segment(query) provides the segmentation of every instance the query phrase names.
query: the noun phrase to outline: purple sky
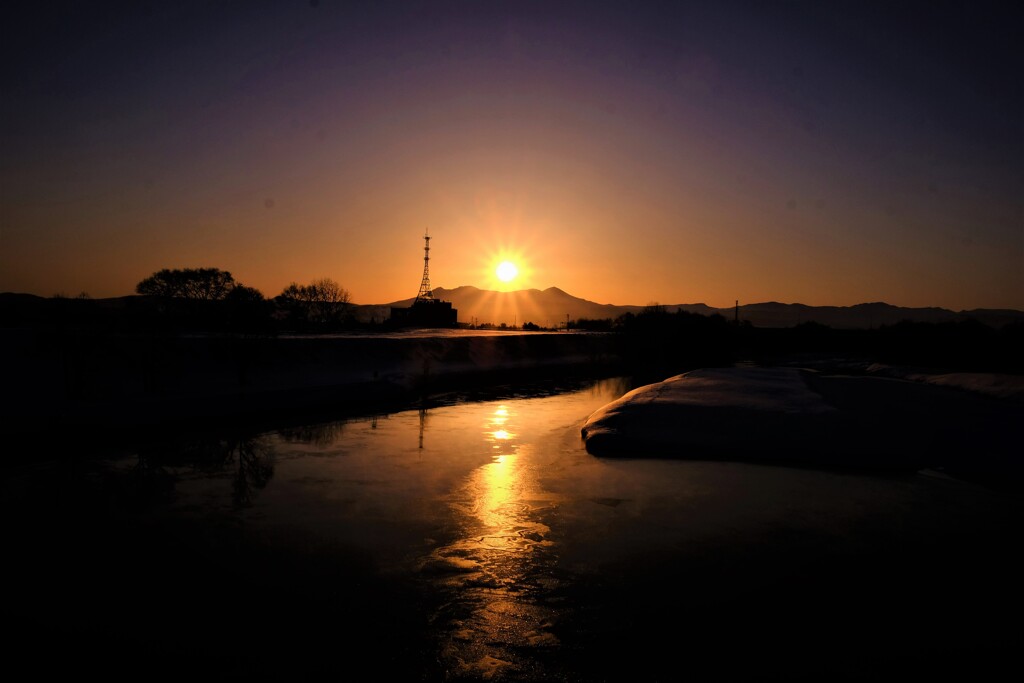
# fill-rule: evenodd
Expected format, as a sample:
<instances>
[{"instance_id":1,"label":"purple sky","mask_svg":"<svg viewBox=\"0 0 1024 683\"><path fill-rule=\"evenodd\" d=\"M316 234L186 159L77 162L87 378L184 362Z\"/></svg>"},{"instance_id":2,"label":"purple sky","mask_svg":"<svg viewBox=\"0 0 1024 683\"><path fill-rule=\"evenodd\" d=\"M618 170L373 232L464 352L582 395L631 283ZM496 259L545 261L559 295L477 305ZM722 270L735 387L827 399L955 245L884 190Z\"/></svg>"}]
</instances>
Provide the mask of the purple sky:
<instances>
[{"instance_id":1,"label":"purple sky","mask_svg":"<svg viewBox=\"0 0 1024 683\"><path fill-rule=\"evenodd\" d=\"M414 296L420 279L423 228L431 229L433 285L498 288L492 269L502 258L516 261L521 276L503 288L558 287L588 299L617 304L778 301L845 305L880 300L899 305L1024 309L1024 113L1021 82L1021 14L1006 3L595 3L340 3L312 2L51 4L14 11L3 23L0 178L0 290L113 296L132 293L135 283L158 268L217 266L272 297L290 282L332 276L360 303L381 303Z\"/></svg>"}]
</instances>

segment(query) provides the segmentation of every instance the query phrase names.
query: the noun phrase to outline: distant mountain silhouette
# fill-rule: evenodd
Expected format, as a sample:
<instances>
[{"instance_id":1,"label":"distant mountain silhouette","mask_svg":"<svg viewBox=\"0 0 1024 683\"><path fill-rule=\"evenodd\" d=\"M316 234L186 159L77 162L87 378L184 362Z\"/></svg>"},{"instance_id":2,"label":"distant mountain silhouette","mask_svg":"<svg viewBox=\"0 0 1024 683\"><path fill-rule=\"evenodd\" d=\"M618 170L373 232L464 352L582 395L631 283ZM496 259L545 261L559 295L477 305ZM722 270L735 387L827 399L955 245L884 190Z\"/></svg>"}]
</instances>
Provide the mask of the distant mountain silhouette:
<instances>
[{"instance_id":1,"label":"distant mountain silhouette","mask_svg":"<svg viewBox=\"0 0 1024 683\"><path fill-rule=\"evenodd\" d=\"M503 292L484 290L470 286L462 286L454 289L436 288L433 296L451 302L457 310L459 323L522 325L528 321L543 327L563 326L567 319L614 319L624 314L641 312L648 306L601 304L574 296L556 287ZM739 306L739 318L761 328L783 328L813 322L839 329L869 329L906 321L939 323L972 319L995 328L1000 328L1011 322L1024 322L1024 311L1012 309L977 309L957 311L935 307L913 308L895 306L882 302L866 303L849 306L810 306L797 303L762 302ZM88 317L120 315L142 297L130 296L86 300L46 298L24 293L2 292L0 296L0 326L17 326L46 320L56 310L90 312ZM410 306L413 298L386 304L354 305L355 316L361 320L383 322L389 318L391 306ZM731 321L736 313L733 307L715 308L702 303L660 305L664 311L673 312L680 310L707 315L719 314Z\"/></svg>"},{"instance_id":2,"label":"distant mountain silhouette","mask_svg":"<svg viewBox=\"0 0 1024 683\"><path fill-rule=\"evenodd\" d=\"M481 289L471 286L461 286L454 289L437 288L433 290L434 296L451 302L458 311L459 323L519 324L530 322L546 327L554 327L565 323L567 319L613 319L626 313L639 313L648 306L602 304L576 297L556 287L502 292ZM789 327L808 322L814 322L836 328L872 328L904 321L923 322L946 322L972 318L993 327L1000 327L1012 321L1024 321L1024 311L1008 309L978 309L957 312L937 307L917 308L900 307L880 302L866 303L845 307L764 302L739 306L739 318L758 327ZM716 308L702 303L661 305L668 313L680 310L707 315L719 314L731 320L735 314L734 307ZM365 319L385 320L390 313L390 307L409 306L413 302L411 298L386 304L359 306L359 315Z\"/></svg>"}]
</instances>

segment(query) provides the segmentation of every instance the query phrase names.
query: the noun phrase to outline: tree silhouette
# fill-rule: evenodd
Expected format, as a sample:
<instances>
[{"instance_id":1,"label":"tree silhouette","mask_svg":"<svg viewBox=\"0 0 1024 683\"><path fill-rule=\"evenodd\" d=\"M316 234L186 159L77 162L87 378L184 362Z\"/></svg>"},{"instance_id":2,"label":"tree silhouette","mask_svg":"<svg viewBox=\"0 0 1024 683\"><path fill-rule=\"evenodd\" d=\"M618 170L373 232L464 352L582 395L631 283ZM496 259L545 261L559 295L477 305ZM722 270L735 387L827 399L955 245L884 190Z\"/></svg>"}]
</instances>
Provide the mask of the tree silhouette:
<instances>
[{"instance_id":1,"label":"tree silhouette","mask_svg":"<svg viewBox=\"0 0 1024 683\"><path fill-rule=\"evenodd\" d=\"M140 281L136 286L136 292L141 295L147 295L194 300L223 300L237 285L231 273L217 268L188 268L184 269L163 269Z\"/></svg>"},{"instance_id":2,"label":"tree silhouette","mask_svg":"<svg viewBox=\"0 0 1024 683\"><path fill-rule=\"evenodd\" d=\"M272 326L273 303L267 300L259 290L245 285L237 284L223 300L223 308L224 322L228 330L234 331L257 332L268 332Z\"/></svg>"},{"instance_id":3,"label":"tree silhouette","mask_svg":"<svg viewBox=\"0 0 1024 683\"><path fill-rule=\"evenodd\" d=\"M343 321L348 314L351 294L331 278L320 278L307 285L300 285L293 282L276 298L277 303L286 311L293 322L321 327Z\"/></svg>"}]
</instances>

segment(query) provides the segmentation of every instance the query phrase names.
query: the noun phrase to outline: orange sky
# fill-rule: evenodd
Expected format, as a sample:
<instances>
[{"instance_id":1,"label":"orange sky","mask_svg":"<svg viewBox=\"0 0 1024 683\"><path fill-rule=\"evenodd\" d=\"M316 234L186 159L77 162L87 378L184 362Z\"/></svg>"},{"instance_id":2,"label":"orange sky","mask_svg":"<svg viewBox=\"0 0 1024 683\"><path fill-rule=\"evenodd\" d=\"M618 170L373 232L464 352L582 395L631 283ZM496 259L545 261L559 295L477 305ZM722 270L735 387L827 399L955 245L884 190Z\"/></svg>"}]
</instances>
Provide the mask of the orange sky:
<instances>
[{"instance_id":1,"label":"orange sky","mask_svg":"<svg viewBox=\"0 0 1024 683\"><path fill-rule=\"evenodd\" d=\"M154 17L103 17L103 28L62 34L80 42L53 44L46 60L25 53L4 114L6 154L0 169L0 291L116 296L132 293L135 283L159 268L220 267L272 297L288 284L331 276L359 303L384 303L416 295L422 269L422 233L430 228L432 285L501 288L492 271L501 257L516 261L521 275L505 289L560 287L575 296L614 304L798 302L815 305L846 305L874 301L909 306L1024 308L1024 230L1022 224L1019 104L997 78L977 78L976 51L930 51L945 25L909 34L812 11L794 17L702 9L692 16L633 13L616 4L586 17L553 9L457 9L401 19L382 11L352 18L333 7L241 10L188 5ZM852 27L878 34L865 42Z\"/></svg>"}]
</instances>

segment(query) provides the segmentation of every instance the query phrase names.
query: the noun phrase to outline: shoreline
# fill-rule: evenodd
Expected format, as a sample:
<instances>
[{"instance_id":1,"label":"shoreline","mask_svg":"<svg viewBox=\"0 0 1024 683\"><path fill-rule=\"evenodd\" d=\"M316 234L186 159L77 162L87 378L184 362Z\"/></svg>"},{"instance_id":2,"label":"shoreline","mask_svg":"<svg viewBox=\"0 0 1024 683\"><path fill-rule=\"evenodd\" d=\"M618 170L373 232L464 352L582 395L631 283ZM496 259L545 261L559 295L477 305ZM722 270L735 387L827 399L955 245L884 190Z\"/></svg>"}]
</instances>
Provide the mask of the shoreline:
<instances>
[{"instance_id":1,"label":"shoreline","mask_svg":"<svg viewBox=\"0 0 1024 683\"><path fill-rule=\"evenodd\" d=\"M501 387L611 376L620 366L609 335L564 333L496 333L465 335L408 334L395 336L157 337L3 335L8 397L0 423L0 433L9 436L38 434L41 430L90 431L157 428L175 425L201 426L293 416L370 414L412 408L452 392L492 392Z\"/></svg>"}]
</instances>

